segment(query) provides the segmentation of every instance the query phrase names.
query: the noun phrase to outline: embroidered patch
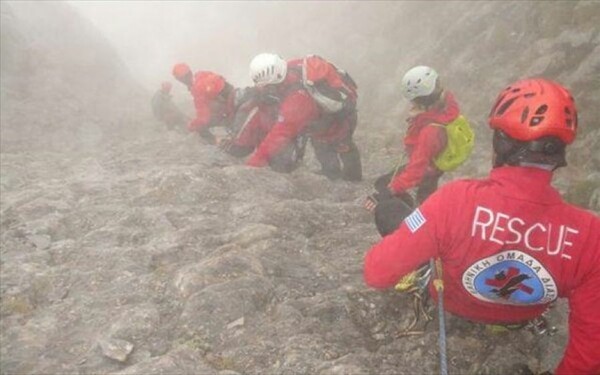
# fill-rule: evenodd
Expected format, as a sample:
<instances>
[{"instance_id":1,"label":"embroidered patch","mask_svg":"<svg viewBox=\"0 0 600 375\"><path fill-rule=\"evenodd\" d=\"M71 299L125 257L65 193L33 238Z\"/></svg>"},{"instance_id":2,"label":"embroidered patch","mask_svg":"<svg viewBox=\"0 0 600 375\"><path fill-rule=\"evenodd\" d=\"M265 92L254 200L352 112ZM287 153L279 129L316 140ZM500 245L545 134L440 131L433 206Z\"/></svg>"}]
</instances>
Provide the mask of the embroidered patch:
<instances>
[{"instance_id":1,"label":"embroidered patch","mask_svg":"<svg viewBox=\"0 0 600 375\"><path fill-rule=\"evenodd\" d=\"M501 304L516 305L532 305L549 303L557 298L557 290L555 282L550 274L538 260L528 254L515 250L508 250L483 259L470 266L464 273L462 279L463 285L468 292L476 298L483 301Z\"/></svg>"},{"instance_id":2,"label":"embroidered patch","mask_svg":"<svg viewBox=\"0 0 600 375\"><path fill-rule=\"evenodd\" d=\"M414 210L408 217L406 217L404 221L411 232L411 233L415 233L421 226L425 224L426 220L419 209Z\"/></svg>"}]
</instances>

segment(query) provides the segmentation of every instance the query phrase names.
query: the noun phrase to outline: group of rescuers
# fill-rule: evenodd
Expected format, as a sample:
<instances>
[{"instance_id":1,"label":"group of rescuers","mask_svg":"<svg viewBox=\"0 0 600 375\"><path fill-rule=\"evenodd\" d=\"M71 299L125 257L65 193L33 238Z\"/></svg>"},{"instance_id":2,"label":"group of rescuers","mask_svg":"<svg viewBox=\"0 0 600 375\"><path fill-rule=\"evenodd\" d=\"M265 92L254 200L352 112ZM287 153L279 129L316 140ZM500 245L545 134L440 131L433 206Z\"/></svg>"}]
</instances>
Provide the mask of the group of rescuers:
<instances>
[{"instance_id":1,"label":"group of rescuers","mask_svg":"<svg viewBox=\"0 0 600 375\"><path fill-rule=\"evenodd\" d=\"M437 159L453 145L447 127L463 117L452 93L443 87L436 71L428 66L415 66L404 75L399 89L411 103L404 145L408 162L376 180L374 193L367 197L363 206L374 214L382 240L369 250L364 260L364 279L368 285L377 288L392 288L405 276L436 258L444 290L444 305L446 311L474 322L520 328L544 315L560 296L569 301L569 335L567 347L555 374L600 374L600 219L594 214L564 202L551 183L553 171L566 165L565 148L575 140L578 128L576 105L570 92L560 84L543 78L521 79L500 92L489 114L489 125L493 132L493 166L488 178L455 180L437 189L438 181L444 172ZM286 173L294 170L302 159L308 140L321 166L321 173L330 179L362 180L361 157L353 138L357 122L357 86L348 73L323 58L313 55L287 61L275 54L261 53L250 62L250 74L255 86L237 89L220 75L209 71L194 72L184 63L175 64L172 72L175 78L186 86L193 97L196 113L193 119L187 118L171 104L171 83L165 82L152 100L155 115L170 126L187 122L187 129L235 157L247 157L246 165L254 167L270 166L273 170ZM227 136L217 136L210 131L215 127L224 127ZM438 301L437 291L430 282L428 288L433 300Z\"/></svg>"}]
</instances>

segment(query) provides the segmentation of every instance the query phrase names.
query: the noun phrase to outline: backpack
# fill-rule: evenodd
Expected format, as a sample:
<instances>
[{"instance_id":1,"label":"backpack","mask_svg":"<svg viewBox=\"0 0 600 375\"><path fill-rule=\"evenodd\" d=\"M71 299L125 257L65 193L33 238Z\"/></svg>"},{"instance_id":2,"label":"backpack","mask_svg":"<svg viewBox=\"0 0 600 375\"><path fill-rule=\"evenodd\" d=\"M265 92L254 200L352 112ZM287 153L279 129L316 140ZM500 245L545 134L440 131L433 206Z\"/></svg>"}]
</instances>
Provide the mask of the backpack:
<instances>
[{"instance_id":1,"label":"backpack","mask_svg":"<svg viewBox=\"0 0 600 375\"><path fill-rule=\"evenodd\" d=\"M337 114L349 109L353 110L356 108L357 94L357 86L355 82L348 73L322 58L315 55L309 55L304 58L302 62L302 82L303 86L324 112L330 114Z\"/></svg>"},{"instance_id":2,"label":"backpack","mask_svg":"<svg viewBox=\"0 0 600 375\"><path fill-rule=\"evenodd\" d=\"M474 145L475 135L469 123L465 117L460 115L453 121L445 126L440 124L431 124L434 126L445 128L447 136L447 144L445 148L434 160L435 165L442 171L451 171L455 169L467 160L471 153Z\"/></svg>"}]
</instances>

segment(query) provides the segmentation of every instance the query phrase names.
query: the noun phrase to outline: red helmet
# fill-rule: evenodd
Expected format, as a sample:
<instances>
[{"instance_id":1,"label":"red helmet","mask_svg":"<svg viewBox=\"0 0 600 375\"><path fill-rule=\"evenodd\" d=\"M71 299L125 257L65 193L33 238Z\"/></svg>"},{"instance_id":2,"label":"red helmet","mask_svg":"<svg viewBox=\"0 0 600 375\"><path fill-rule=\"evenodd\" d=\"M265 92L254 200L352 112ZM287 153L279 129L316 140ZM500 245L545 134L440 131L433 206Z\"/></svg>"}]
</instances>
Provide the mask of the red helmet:
<instances>
[{"instance_id":1,"label":"red helmet","mask_svg":"<svg viewBox=\"0 0 600 375\"><path fill-rule=\"evenodd\" d=\"M211 72L205 71L200 71L202 72L197 72L194 78L193 89L192 89L194 94L204 96L209 98L213 98L220 94L223 89L225 85L225 79L221 76L217 74Z\"/></svg>"},{"instance_id":2,"label":"red helmet","mask_svg":"<svg viewBox=\"0 0 600 375\"><path fill-rule=\"evenodd\" d=\"M176 79L180 80L184 79L187 75L191 74L191 70L189 66L187 64L183 63L177 63L179 64L175 64L172 71L173 75Z\"/></svg>"},{"instance_id":3,"label":"red helmet","mask_svg":"<svg viewBox=\"0 0 600 375\"><path fill-rule=\"evenodd\" d=\"M490 113L488 121L491 128L501 130L511 138L521 141L532 141L547 136L553 136L558 138L566 144L572 143L575 138L577 130L577 110L573 98L568 90L559 84L549 80L539 78L521 80L505 88L499 95Z\"/></svg>"},{"instance_id":4,"label":"red helmet","mask_svg":"<svg viewBox=\"0 0 600 375\"><path fill-rule=\"evenodd\" d=\"M170 82L166 81L161 83L161 91L166 92L164 93L168 93L170 92L172 88L172 84Z\"/></svg>"}]
</instances>

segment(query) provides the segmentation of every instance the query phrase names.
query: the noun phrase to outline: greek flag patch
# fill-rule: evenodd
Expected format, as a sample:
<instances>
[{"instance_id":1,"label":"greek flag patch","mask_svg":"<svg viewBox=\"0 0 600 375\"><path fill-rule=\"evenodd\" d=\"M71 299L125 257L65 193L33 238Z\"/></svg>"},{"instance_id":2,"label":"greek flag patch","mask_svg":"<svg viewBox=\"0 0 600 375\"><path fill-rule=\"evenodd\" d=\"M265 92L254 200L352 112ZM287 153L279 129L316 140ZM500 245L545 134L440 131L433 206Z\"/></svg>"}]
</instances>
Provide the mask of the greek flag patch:
<instances>
[{"instance_id":1,"label":"greek flag patch","mask_svg":"<svg viewBox=\"0 0 600 375\"><path fill-rule=\"evenodd\" d=\"M414 210L408 217L406 217L404 221L411 232L411 233L415 233L422 225L426 223L426 220L419 209Z\"/></svg>"}]
</instances>

